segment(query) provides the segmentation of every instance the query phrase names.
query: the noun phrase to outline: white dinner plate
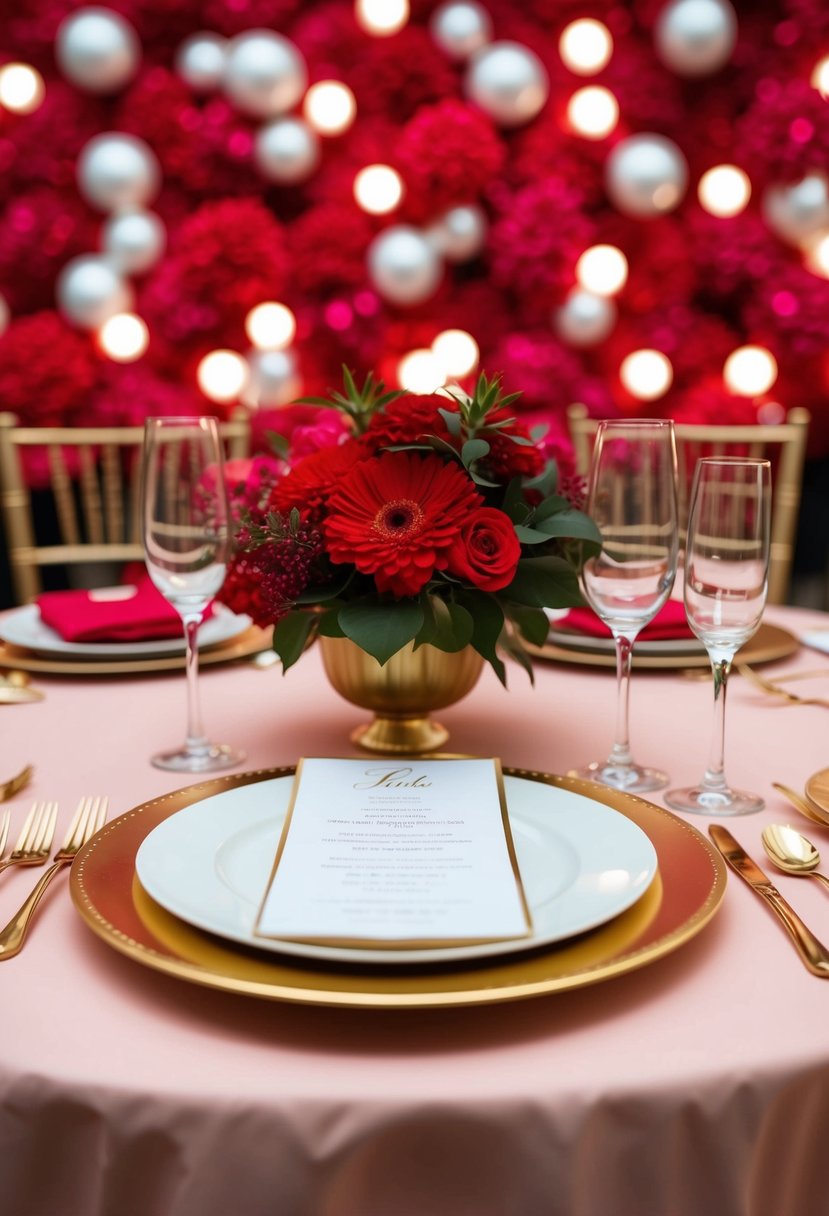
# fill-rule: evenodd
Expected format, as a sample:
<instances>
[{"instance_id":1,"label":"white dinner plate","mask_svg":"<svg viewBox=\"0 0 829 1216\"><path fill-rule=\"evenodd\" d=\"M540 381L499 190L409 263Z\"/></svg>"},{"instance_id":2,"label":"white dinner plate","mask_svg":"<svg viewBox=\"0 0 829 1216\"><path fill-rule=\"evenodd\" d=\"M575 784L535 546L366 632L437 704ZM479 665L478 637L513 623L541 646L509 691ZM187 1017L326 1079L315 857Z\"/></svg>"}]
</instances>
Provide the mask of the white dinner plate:
<instances>
[{"instance_id":1,"label":"white dinner plate","mask_svg":"<svg viewBox=\"0 0 829 1216\"><path fill-rule=\"evenodd\" d=\"M549 628L548 637L549 642L558 647L585 652L610 655L614 652L615 644L612 637L600 637L577 633L572 630L557 629L554 625ZM641 636L635 642L635 652L641 655L664 656L679 656L705 654L705 649L702 643L695 637L668 639L650 639Z\"/></svg>"},{"instance_id":2,"label":"white dinner plate","mask_svg":"<svg viewBox=\"0 0 829 1216\"><path fill-rule=\"evenodd\" d=\"M9 611L0 616L0 641L40 654L76 658L96 659L135 658L183 654L185 649L183 631L181 638L152 639L144 641L68 642L42 621L37 604L30 604ZM234 614L222 604L214 603L212 614L199 629L199 648L220 644L238 636L252 624L250 616Z\"/></svg>"},{"instance_id":3,"label":"white dinner plate","mask_svg":"<svg viewBox=\"0 0 829 1216\"><path fill-rule=\"evenodd\" d=\"M526 951L567 939L613 919L641 898L657 872L657 853L645 832L622 814L588 797L522 778L504 777L510 823L521 876L533 924L532 935L509 943L496 942L422 950L360 949L266 939L253 934L254 922L269 879L293 783L293 777L281 777L225 791L176 812L150 832L137 851L136 874L145 891L166 910L190 924L246 946L330 962L432 964Z\"/></svg>"}]
</instances>

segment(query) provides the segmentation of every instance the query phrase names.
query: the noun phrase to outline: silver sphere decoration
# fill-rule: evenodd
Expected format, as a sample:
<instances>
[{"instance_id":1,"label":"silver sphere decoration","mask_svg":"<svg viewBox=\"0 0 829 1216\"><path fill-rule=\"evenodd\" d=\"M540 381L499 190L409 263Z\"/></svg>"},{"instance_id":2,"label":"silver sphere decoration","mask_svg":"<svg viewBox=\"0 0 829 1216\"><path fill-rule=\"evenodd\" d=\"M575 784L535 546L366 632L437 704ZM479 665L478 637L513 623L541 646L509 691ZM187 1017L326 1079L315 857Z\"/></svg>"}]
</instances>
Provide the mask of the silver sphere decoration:
<instances>
[{"instance_id":1,"label":"silver sphere decoration","mask_svg":"<svg viewBox=\"0 0 829 1216\"><path fill-rule=\"evenodd\" d=\"M475 0L449 0L434 11L429 23L432 36L439 47L453 59L462 60L479 50L490 41L492 34L492 23L488 11Z\"/></svg>"},{"instance_id":2,"label":"silver sphere decoration","mask_svg":"<svg viewBox=\"0 0 829 1216\"><path fill-rule=\"evenodd\" d=\"M829 183L823 174L814 171L793 185L771 185L765 190L762 200L762 210L765 221L780 238L796 245L815 233L829 227Z\"/></svg>"},{"instance_id":3,"label":"silver sphere decoration","mask_svg":"<svg viewBox=\"0 0 829 1216\"><path fill-rule=\"evenodd\" d=\"M137 210L122 212L111 217L105 222L102 232L102 249L115 269L124 274L141 274L150 269L162 255L166 242L166 231L162 220L152 212Z\"/></svg>"},{"instance_id":4,"label":"silver sphere decoration","mask_svg":"<svg viewBox=\"0 0 829 1216\"><path fill-rule=\"evenodd\" d=\"M228 40L217 34L210 32L198 32L187 38L178 49L175 60L175 68L182 80L198 93L209 92L221 86L225 71L228 44Z\"/></svg>"},{"instance_id":5,"label":"silver sphere decoration","mask_svg":"<svg viewBox=\"0 0 829 1216\"><path fill-rule=\"evenodd\" d=\"M288 184L300 182L308 178L318 164L320 156L319 139L310 126L301 118L285 117L274 121L261 128L255 137L254 156L257 167L266 179L277 183Z\"/></svg>"},{"instance_id":6,"label":"silver sphere decoration","mask_svg":"<svg viewBox=\"0 0 829 1216\"><path fill-rule=\"evenodd\" d=\"M622 213L635 218L653 218L674 210L682 200L687 188L689 172L685 158L677 145L666 137L650 132L629 137L617 144L608 157L606 164L606 186L613 203Z\"/></svg>"},{"instance_id":7,"label":"silver sphere decoration","mask_svg":"<svg viewBox=\"0 0 829 1216\"><path fill-rule=\"evenodd\" d=\"M369 275L378 293L390 302L400 305L415 305L428 299L434 294L441 280L443 267L440 256L426 237L417 229L407 225L395 225L378 234L370 244L367 256Z\"/></svg>"},{"instance_id":8,"label":"silver sphere decoration","mask_svg":"<svg viewBox=\"0 0 829 1216\"><path fill-rule=\"evenodd\" d=\"M271 407L284 405L294 400L302 391L302 383L294 353L288 350L276 351L251 350L246 357L250 371L248 383L242 394L243 403L252 407Z\"/></svg>"},{"instance_id":9,"label":"silver sphere decoration","mask_svg":"<svg viewBox=\"0 0 829 1216\"><path fill-rule=\"evenodd\" d=\"M267 29L250 30L233 38L228 49L224 77L224 86L228 95L240 110L254 117L269 118L287 112L300 100L307 86L307 71L304 59L294 44L284 37Z\"/></svg>"},{"instance_id":10,"label":"silver sphere decoration","mask_svg":"<svg viewBox=\"0 0 829 1216\"><path fill-rule=\"evenodd\" d=\"M77 175L80 192L86 201L102 211L114 211L129 208L141 208L155 197L161 185L161 170L156 156L144 141L129 134L114 132L96 135L83 148L77 162Z\"/></svg>"},{"instance_id":11,"label":"silver sphere decoration","mask_svg":"<svg viewBox=\"0 0 829 1216\"><path fill-rule=\"evenodd\" d=\"M487 233L487 220L483 209L476 205L462 205L450 209L435 222L427 231L427 237L441 255L449 261L454 263L467 261L476 256L483 248Z\"/></svg>"},{"instance_id":12,"label":"silver sphere decoration","mask_svg":"<svg viewBox=\"0 0 829 1216\"><path fill-rule=\"evenodd\" d=\"M105 257L94 255L82 255L69 261L60 272L56 284L56 295L58 306L66 319L78 326L87 329L97 329L113 315L132 310L132 292L127 284Z\"/></svg>"},{"instance_id":13,"label":"silver sphere decoration","mask_svg":"<svg viewBox=\"0 0 829 1216\"><path fill-rule=\"evenodd\" d=\"M617 308L612 300L580 288L575 288L570 291L562 306L553 314L553 323L558 336L572 346L583 348L595 346L609 336L615 325L617 317Z\"/></svg>"},{"instance_id":14,"label":"silver sphere decoration","mask_svg":"<svg viewBox=\"0 0 829 1216\"><path fill-rule=\"evenodd\" d=\"M681 76L692 77L707 75L717 71L729 61L737 39L738 26L735 12L728 0L672 0L660 12L655 28L655 42L658 55L667 66Z\"/></svg>"},{"instance_id":15,"label":"silver sphere decoration","mask_svg":"<svg viewBox=\"0 0 829 1216\"><path fill-rule=\"evenodd\" d=\"M135 30L121 15L109 9L100 7L88 7L76 11L64 19L56 32L55 53L60 71L70 82L87 91L98 94L112 93L126 85L135 75L141 59L141 45Z\"/></svg>"},{"instance_id":16,"label":"silver sphere decoration","mask_svg":"<svg viewBox=\"0 0 829 1216\"><path fill-rule=\"evenodd\" d=\"M465 81L465 89L468 96L502 126L511 127L520 125L535 117L546 103L549 92L549 78L543 63L532 50L516 42L500 40L475 53L470 62Z\"/></svg>"}]
</instances>

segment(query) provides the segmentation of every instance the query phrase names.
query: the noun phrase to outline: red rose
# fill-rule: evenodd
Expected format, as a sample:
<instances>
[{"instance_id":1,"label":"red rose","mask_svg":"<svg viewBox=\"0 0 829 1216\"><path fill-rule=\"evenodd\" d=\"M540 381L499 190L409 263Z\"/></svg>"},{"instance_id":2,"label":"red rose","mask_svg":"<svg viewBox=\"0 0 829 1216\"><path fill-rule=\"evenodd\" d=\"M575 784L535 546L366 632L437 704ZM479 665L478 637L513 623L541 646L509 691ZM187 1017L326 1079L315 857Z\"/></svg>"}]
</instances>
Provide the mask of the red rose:
<instances>
[{"instance_id":1,"label":"red rose","mask_svg":"<svg viewBox=\"0 0 829 1216\"><path fill-rule=\"evenodd\" d=\"M513 579L521 552L520 545L511 520L503 513L493 508L483 507L473 515L463 527L450 552L449 559L449 572L466 580L478 589L488 592L495 592L507 586Z\"/></svg>"}]
</instances>

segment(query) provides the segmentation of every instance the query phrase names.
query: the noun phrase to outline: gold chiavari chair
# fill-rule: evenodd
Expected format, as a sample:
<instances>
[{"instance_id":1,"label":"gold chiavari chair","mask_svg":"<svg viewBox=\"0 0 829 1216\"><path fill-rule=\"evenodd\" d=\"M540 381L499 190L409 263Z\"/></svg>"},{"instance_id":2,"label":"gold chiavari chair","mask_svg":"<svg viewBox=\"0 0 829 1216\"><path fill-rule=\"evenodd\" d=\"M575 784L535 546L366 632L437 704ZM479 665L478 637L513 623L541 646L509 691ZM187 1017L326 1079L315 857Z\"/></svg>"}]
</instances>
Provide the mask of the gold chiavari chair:
<instances>
[{"instance_id":1,"label":"gold chiavari chair","mask_svg":"<svg viewBox=\"0 0 829 1216\"><path fill-rule=\"evenodd\" d=\"M784 422L777 424L718 425L677 423L675 427L677 444L679 513L681 536L683 545L689 506L688 497L697 460L702 457L724 455L769 458L772 466L772 501L771 544L768 599L770 603L785 603L789 593L810 416L806 409L795 407L788 411ZM568 408L568 425L578 472L584 474L588 471L598 419L591 418L584 404L576 403Z\"/></svg>"},{"instance_id":2,"label":"gold chiavari chair","mask_svg":"<svg viewBox=\"0 0 829 1216\"><path fill-rule=\"evenodd\" d=\"M0 511L6 540L12 589L18 604L30 603L42 591L42 571L47 567L75 567L102 564L118 566L126 562L143 559L139 495L143 427L20 427L15 416L4 412L0 416ZM45 540L38 532L22 453L38 450L45 455L45 489L54 509L56 535ZM250 454L250 429L247 417L241 416L221 425L227 457L236 458Z\"/></svg>"}]
</instances>

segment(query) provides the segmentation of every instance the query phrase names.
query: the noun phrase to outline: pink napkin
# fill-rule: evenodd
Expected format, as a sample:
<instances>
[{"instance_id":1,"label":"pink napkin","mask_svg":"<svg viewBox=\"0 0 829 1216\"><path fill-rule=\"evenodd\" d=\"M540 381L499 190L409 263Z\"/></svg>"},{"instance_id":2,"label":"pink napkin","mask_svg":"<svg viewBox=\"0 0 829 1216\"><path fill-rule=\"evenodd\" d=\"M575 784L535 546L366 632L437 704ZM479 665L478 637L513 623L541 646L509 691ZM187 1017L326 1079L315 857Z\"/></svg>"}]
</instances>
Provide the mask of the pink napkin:
<instances>
[{"instance_id":1,"label":"pink napkin","mask_svg":"<svg viewBox=\"0 0 829 1216\"><path fill-rule=\"evenodd\" d=\"M643 628L639 635L640 639L661 640L673 640L689 638L695 636L688 625L683 602L670 599L651 622ZM589 607L572 608L567 616L555 621L553 628L578 634L596 637L610 637L610 630Z\"/></svg>"},{"instance_id":2,"label":"pink napkin","mask_svg":"<svg viewBox=\"0 0 829 1216\"><path fill-rule=\"evenodd\" d=\"M42 621L68 642L138 641L182 637L183 628L180 616L145 574L131 584L99 591L72 590L43 593L37 600Z\"/></svg>"}]
</instances>

